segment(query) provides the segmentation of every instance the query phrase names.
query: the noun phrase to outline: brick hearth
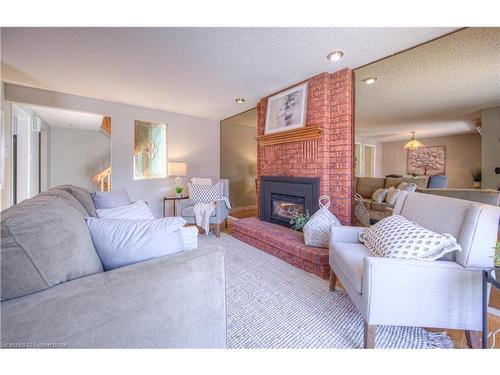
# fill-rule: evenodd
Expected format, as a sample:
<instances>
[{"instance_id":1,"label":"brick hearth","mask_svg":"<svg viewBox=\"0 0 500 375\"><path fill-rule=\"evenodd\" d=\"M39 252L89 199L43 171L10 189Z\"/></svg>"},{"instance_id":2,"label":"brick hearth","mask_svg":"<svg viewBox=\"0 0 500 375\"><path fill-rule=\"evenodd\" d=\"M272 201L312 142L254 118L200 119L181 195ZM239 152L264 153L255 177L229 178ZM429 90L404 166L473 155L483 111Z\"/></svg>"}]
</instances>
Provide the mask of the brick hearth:
<instances>
[{"instance_id":1,"label":"brick hearth","mask_svg":"<svg viewBox=\"0 0 500 375\"><path fill-rule=\"evenodd\" d=\"M302 233L294 231L285 227L278 225L261 221L255 217L233 221L232 235L236 238L253 246L280 258L297 267L317 275L325 279L329 277L330 268L328 264L328 249L313 247L309 247L305 245Z\"/></svg>"},{"instance_id":2,"label":"brick hearth","mask_svg":"<svg viewBox=\"0 0 500 375\"><path fill-rule=\"evenodd\" d=\"M354 134L353 73L349 68L333 73L322 73L307 80L308 86L307 113L306 127L319 127L322 131L320 139L304 140L278 144L258 144L257 155L257 197L260 193L260 176L271 176L315 177L320 179L320 194L331 196L331 204L330 209L344 225L351 225L353 198L354 154ZM256 217L235 221L232 234L237 238L305 270L324 278L329 277L328 249L305 246L302 234L274 224L259 221ZM260 100L257 107L257 136L264 135L268 96Z\"/></svg>"}]
</instances>

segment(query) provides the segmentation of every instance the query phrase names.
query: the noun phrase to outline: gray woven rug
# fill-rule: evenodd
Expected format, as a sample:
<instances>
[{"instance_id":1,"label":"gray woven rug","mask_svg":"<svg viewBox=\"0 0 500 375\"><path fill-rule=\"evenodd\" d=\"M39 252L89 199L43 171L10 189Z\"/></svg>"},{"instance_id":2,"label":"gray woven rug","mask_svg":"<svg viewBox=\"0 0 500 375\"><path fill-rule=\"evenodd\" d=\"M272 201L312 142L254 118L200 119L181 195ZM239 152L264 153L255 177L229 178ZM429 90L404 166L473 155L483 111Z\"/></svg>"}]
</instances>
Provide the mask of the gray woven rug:
<instances>
[{"instance_id":1,"label":"gray woven rug","mask_svg":"<svg viewBox=\"0 0 500 375\"><path fill-rule=\"evenodd\" d=\"M218 245L225 249L226 258L227 308L227 348L362 348L363 340L363 320L345 291L339 287L335 292L329 291L327 281L293 266L275 257L238 240L228 234L221 234L220 240L211 235L200 237L200 247L211 245ZM377 329L376 348L452 348L452 342L446 334L429 332L421 328L379 326Z\"/></svg>"}]
</instances>

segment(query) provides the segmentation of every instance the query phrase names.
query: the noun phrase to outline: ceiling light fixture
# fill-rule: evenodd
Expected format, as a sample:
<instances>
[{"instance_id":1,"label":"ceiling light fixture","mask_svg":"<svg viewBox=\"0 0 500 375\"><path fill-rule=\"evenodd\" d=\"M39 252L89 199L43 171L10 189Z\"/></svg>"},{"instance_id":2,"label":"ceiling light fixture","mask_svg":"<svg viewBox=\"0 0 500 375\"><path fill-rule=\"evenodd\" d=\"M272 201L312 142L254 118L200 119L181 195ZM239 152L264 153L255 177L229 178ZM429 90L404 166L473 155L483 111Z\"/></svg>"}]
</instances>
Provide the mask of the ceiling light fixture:
<instances>
[{"instance_id":1,"label":"ceiling light fixture","mask_svg":"<svg viewBox=\"0 0 500 375\"><path fill-rule=\"evenodd\" d=\"M327 55L327 58L332 61L337 61L341 59L344 55L344 52L342 51L334 51Z\"/></svg>"},{"instance_id":2,"label":"ceiling light fixture","mask_svg":"<svg viewBox=\"0 0 500 375\"><path fill-rule=\"evenodd\" d=\"M362 81L368 85L370 85L374 83L378 78L379 77L373 76L369 77L366 78Z\"/></svg>"},{"instance_id":3,"label":"ceiling light fixture","mask_svg":"<svg viewBox=\"0 0 500 375\"><path fill-rule=\"evenodd\" d=\"M417 148L425 147L425 145L415 139L415 132L411 132L412 135L410 139L404 146L405 149L414 150L419 149Z\"/></svg>"},{"instance_id":4,"label":"ceiling light fixture","mask_svg":"<svg viewBox=\"0 0 500 375\"><path fill-rule=\"evenodd\" d=\"M235 102L239 104L243 104L245 101L245 99L240 97L238 98L237 99L236 97Z\"/></svg>"}]
</instances>

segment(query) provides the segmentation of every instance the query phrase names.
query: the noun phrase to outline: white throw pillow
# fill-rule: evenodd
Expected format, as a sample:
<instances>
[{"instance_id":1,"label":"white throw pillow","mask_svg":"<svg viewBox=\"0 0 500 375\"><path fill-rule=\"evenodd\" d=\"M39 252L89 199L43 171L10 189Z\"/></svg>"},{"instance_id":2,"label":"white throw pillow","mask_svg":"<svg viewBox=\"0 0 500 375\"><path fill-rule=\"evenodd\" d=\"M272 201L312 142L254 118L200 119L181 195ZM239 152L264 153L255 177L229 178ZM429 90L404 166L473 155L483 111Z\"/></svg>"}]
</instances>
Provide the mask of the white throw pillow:
<instances>
[{"instance_id":1,"label":"white throw pillow","mask_svg":"<svg viewBox=\"0 0 500 375\"><path fill-rule=\"evenodd\" d=\"M223 199L223 186L221 182L219 182L214 185L201 185L189 183L188 184L189 197L191 204L204 203L212 203L219 200Z\"/></svg>"},{"instance_id":2,"label":"white throw pillow","mask_svg":"<svg viewBox=\"0 0 500 375\"><path fill-rule=\"evenodd\" d=\"M393 205L396 203L398 196L401 190L399 190L391 186L391 187L388 188L387 193L385 199L386 203Z\"/></svg>"},{"instance_id":3,"label":"white throw pillow","mask_svg":"<svg viewBox=\"0 0 500 375\"><path fill-rule=\"evenodd\" d=\"M150 259L164 256L176 253L182 251L184 247L182 236L180 229L187 222L180 217L169 217L155 220L131 220L87 218L87 224L89 228L94 245L105 270L109 270Z\"/></svg>"},{"instance_id":4,"label":"white throw pillow","mask_svg":"<svg viewBox=\"0 0 500 375\"><path fill-rule=\"evenodd\" d=\"M388 189L380 188L376 190L375 191L372 196L372 200L378 203L383 203L387 194Z\"/></svg>"},{"instance_id":5,"label":"white throw pillow","mask_svg":"<svg viewBox=\"0 0 500 375\"><path fill-rule=\"evenodd\" d=\"M440 258L446 254L453 251L461 251L461 247L453 236L449 234L439 234L424 228L417 224L408 220L402 216L398 215L392 215L381 220L365 231L363 235L363 241L366 247L375 255L380 257L410 259L429 260L435 260Z\"/></svg>"},{"instance_id":6,"label":"white throw pillow","mask_svg":"<svg viewBox=\"0 0 500 375\"><path fill-rule=\"evenodd\" d=\"M144 201L140 200L131 204L114 208L106 209L100 209L96 210L97 217L103 219L114 219L143 220L153 220L154 216L151 211L147 204Z\"/></svg>"},{"instance_id":7,"label":"white throw pillow","mask_svg":"<svg viewBox=\"0 0 500 375\"><path fill-rule=\"evenodd\" d=\"M191 180L190 180L192 184L201 185L212 185L212 179L210 178L191 178Z\"/></svg>"},{"instance_id":8,"label":"white throw pillow","mask_svg":"<svg viewBox=\"0 0 500 375\"><path fill-rule=\"evenodd\" d=\"M418 186L414 183L408 183L403 181L398 185L397 189L402 191L415 192L417 187Z\"/></svg>"}]
</instances>

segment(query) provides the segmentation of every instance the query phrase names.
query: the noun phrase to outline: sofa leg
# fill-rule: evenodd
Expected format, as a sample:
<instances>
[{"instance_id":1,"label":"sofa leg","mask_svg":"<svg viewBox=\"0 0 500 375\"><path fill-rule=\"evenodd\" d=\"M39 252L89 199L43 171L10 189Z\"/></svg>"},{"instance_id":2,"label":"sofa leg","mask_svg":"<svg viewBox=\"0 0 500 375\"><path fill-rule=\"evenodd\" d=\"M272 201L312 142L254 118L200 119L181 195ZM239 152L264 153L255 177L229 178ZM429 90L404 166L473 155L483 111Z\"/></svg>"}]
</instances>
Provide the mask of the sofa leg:
<instances>
[{"instance_id":1,"label":"sofa leg","mask_svg":"<svg viewBox=\"0 0 500 375\"><path fill-rule=\"evenodd\" d=\"M479 331L474 331L466 330L465 333L466 340L469 347L470 348L474 349L478 349L482 348L481 341L481 332Z\"/></svg>"},{"instance_id":2,"label":"sofa leg","mask_svg":"<svg viewBox=\"0 0 500 375\"><path fill-rule=\"evenodd\" d=\"M218 224L216 226L216 237L219 238L220 238L220 230L221 226L222 225Z\"/></svg>"},{"instance_id":3,"label":"sofa leg","mask_svg":"<svg viewBox=\"0 0 500 375\"><path fill-rule=\"evenodd\" d=\"M336 275L333 271L333 270L330 269L329 286L329 290L331 291L335 291L336 287L337 276Z\"/></svg>"},{"instance_id":4,"label":"sofa leg","mask_svg":"<svg viewBox=\"0 0 500 375\"><path fill-rule=\"evenodd\" d=\"M368 324L365 320L364 325L364 349L374 349L375 347L376 329L377 325L372 325Z\"/></svg>"}]
</instances>

